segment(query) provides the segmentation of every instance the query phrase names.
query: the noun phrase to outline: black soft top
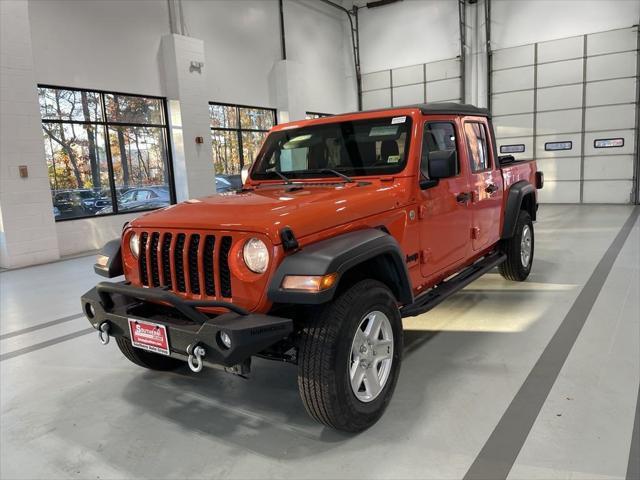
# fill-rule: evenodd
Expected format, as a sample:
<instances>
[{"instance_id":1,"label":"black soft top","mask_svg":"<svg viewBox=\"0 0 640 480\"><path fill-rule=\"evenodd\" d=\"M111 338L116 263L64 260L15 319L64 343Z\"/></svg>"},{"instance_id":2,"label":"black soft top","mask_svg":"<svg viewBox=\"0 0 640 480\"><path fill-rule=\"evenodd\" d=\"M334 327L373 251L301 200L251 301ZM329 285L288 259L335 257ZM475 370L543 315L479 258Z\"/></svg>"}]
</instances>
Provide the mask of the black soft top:
<instances>
[{"instance_id":1,"label":"black soft top","mask_svg":"<svg viewBox=\"0 0 640 480\"><path fill-rule=\"evenodd\" d=\"M349 113L349 114L366 113L402 109L419 109L424 115L431 114L467 115L491 117L489 110L484 108L480 108L473 105L450 102L436 102L430 103L415 104L403 106L397 106ZM343 115L342 113L335 116Z\"/></svg>"}]
</instances>

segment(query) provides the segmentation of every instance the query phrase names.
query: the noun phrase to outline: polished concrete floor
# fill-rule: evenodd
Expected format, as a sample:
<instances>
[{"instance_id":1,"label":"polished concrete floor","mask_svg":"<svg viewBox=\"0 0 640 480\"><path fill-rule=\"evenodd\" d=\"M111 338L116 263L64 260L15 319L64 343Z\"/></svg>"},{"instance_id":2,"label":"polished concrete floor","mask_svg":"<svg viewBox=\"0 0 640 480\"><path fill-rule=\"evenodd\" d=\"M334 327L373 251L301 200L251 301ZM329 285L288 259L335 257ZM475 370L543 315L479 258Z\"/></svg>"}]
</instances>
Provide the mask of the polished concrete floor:
<instances>
[{"instance_id":1,"label":"polished concrete floor","mask_svg":"<svg viewBox=\"0 0 640 480\"><path fill-rule=\"evenodd\" d=\"M79 296L100 279L92 273L90 257L1 273L0 369L1 397L0 478L475 478L636 478L639 474L638 401L640 374L640 228L633 207L593 206L542 206L536 226L536 248L533 272L526 283L510 283L491 272L425 316L405 320L405 358L395 395L383 419L371 429L359 435L346 435L323 428L308 418L298 397L295 367L256 360L250 381L212 370L193 375L187 368L168 374L145 371L124 360L113 343L103 347L80 313Z\"/></svg>"}]
</instances>

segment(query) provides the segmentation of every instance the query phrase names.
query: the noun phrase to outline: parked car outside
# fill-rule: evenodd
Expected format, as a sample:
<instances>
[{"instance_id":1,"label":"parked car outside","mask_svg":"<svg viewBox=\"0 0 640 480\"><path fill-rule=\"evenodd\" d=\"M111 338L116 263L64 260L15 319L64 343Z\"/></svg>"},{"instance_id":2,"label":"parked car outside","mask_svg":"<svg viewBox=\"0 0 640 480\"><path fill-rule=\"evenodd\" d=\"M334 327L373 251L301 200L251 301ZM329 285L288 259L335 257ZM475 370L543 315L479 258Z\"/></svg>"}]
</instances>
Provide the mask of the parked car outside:
<instances>
[{"instance_id":1,"label":"parked car outside","mask_svg":"<svg viewBox=\"0 0 640 480\"><path fill-rule=\"evenodd\" d=\"M170 205L171 201L170 192L168 186L146 186L133 188L128 190L119 197L118 202L118 212L127 212L145 210L159 208ZM110 204L95 212L99 215L113 213L113 206Z\"/></svg>"},{"instance_id":2,"label":"parked car outside","mask_svg":"<svg viewBox=\"0 0 640 480\"><path fill-rule=\"evenodd\" d=\"M239 190L242 186L242 181L240 175L230 175L216 174L215 178L216 182L216 193L222 193L230 191Z\"/></svg>"}]
</instances>

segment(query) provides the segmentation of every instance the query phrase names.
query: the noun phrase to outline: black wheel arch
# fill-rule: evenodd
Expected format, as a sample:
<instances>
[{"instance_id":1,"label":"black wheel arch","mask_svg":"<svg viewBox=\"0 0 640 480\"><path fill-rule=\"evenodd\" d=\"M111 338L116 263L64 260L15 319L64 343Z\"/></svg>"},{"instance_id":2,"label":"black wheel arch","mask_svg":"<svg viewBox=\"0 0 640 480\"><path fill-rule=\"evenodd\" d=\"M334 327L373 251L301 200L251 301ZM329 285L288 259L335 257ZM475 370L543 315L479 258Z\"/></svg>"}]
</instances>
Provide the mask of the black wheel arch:
<instances>
[{"instance_id":1,"label":"black wheel arch","mask_svg":"<svg viewBox=\"0 0 640 480\"><path fill-rule=\"evenodd\" d=\"M331 300L339 289L352 279L371 278L380 281L389 287L400 304L410 304L414 300L408 272L402 251L394 237L380 229L369 228L346 233L315 243L287 256L278 267L270 282L268 290L268 298L275 303L296 304L322 304ZM338 272L339 277L338 282L331 288L318 293L312 293L297 291L287 291L280 288L285 275L325 275Z\"/></svg>"},{"instance_id":2,"label":"black wheel arch","mask_svg":"<svg viewBox=\"0 0 640 480\"><path fill-rule=\"evenodd\" d=\"M527 211L534 222L536 220L537 204L536 200L535 187L527 181L523 180L515 183L509 188L504 214L504 221L502 233L502 239L512 238L515 233L519 212L523 210Z\"/></svg>"}]
</instances>

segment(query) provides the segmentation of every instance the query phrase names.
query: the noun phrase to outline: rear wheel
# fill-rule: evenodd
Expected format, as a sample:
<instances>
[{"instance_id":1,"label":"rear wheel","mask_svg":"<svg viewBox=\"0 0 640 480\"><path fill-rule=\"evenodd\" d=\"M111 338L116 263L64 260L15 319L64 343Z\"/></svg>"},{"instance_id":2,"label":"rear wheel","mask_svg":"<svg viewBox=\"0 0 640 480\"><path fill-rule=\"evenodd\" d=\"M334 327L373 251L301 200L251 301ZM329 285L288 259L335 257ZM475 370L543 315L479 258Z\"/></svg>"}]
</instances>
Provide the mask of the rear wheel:
<instances>
[{"instance_id":1,"label":"rear wheel","mask_svg":"<svg viewBox=\"0 0 640 480\"><path fill-rule=\"evenodd\" d=\"M158 370L163 371L174 370L185 362L166 356L150 352L137 348L133 347L130 340L124 337L115 337L118 347L124 356L136 365L153 370Z\"/></svg>"},{"instance_id":2,"label":"rear wheel","mask_svg":"<svg viewBox=\"0 0 640 480\"><path fill-rule=\"evenodd\" d=\"M499 272L504 278L515 281L524 281L528 276L531 270L534 253L534 233L532 220L528 212L521 210L518 217L515 234L512 238L503 241L503 250L507 255L507 259L499 267Z\"/></svg>"},{"instance_id":3,"label":"rear wheel","mask_svg":"<svg viewBox=\"0 0 640 480\"><path fill-rule=\"evenodd\" d=\"M395 388L400 368L402 353L402 329L399 311L394 296L384 284L373 280L364 280L355 284L331 302L323 306L302 331L298 377L299 388L303 402L309 414L319 422L336 429L352 432L361 431L371 426L381 417L389 402Z\"/></svg>"}]
</instances>

